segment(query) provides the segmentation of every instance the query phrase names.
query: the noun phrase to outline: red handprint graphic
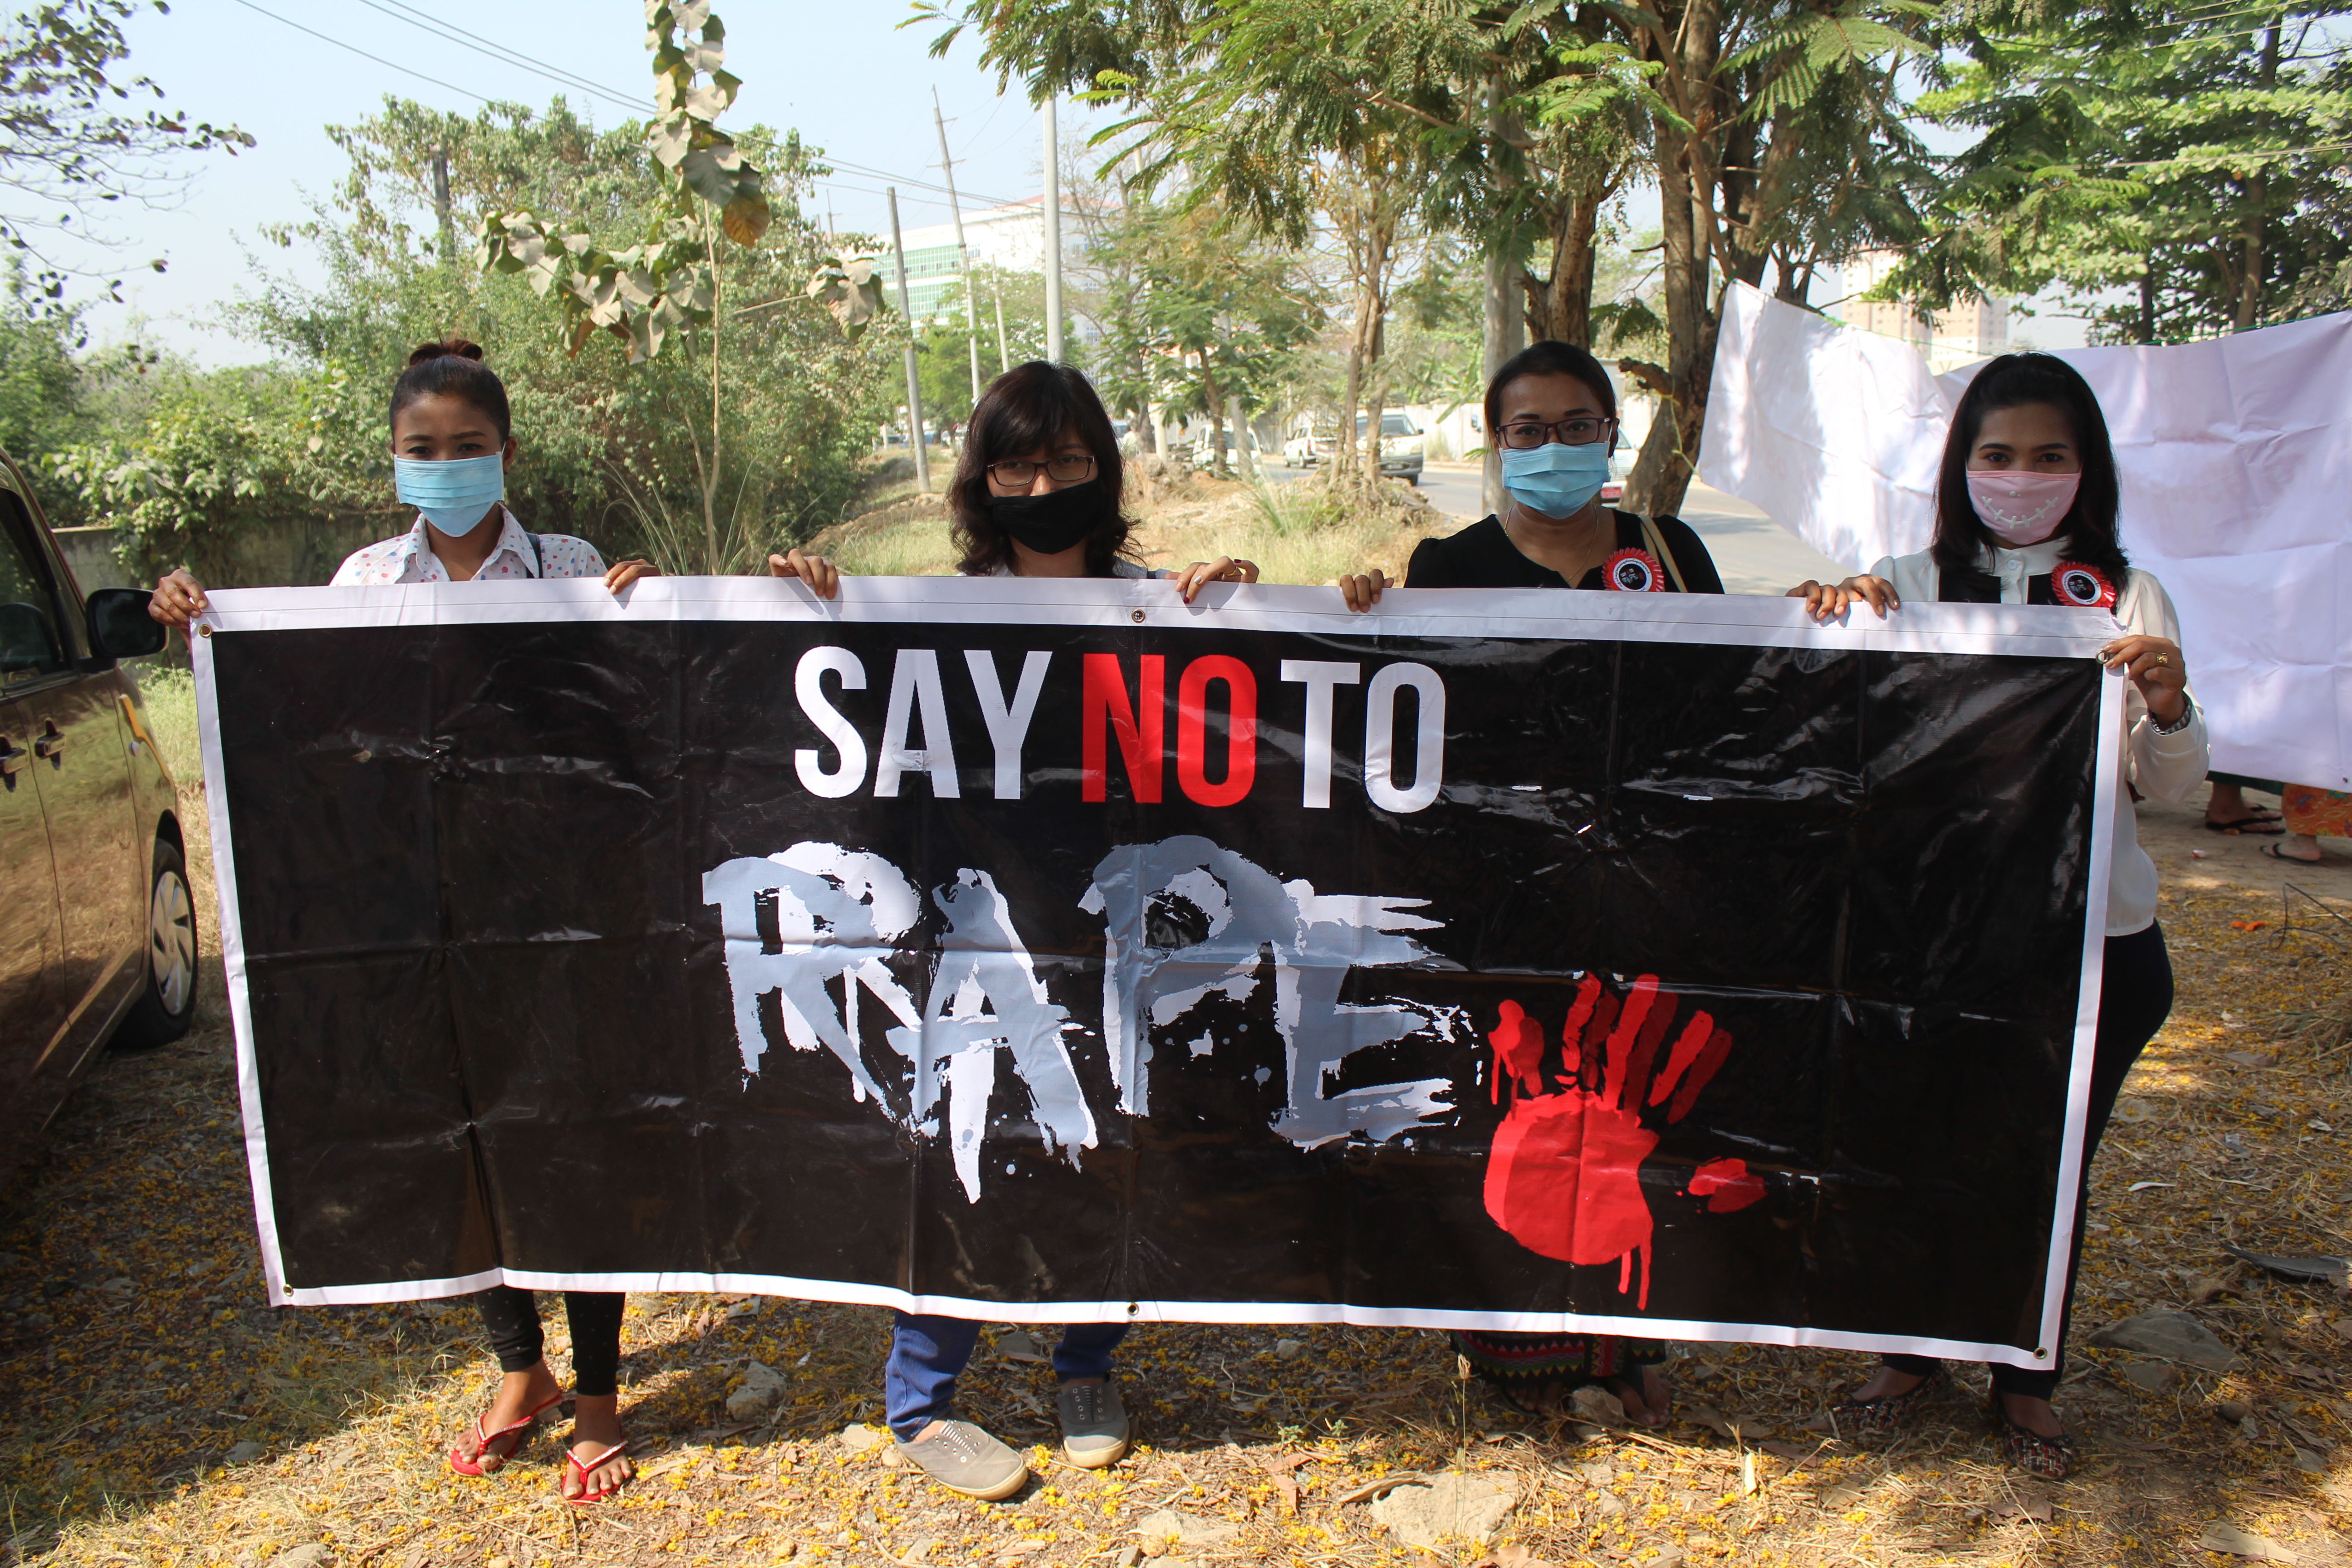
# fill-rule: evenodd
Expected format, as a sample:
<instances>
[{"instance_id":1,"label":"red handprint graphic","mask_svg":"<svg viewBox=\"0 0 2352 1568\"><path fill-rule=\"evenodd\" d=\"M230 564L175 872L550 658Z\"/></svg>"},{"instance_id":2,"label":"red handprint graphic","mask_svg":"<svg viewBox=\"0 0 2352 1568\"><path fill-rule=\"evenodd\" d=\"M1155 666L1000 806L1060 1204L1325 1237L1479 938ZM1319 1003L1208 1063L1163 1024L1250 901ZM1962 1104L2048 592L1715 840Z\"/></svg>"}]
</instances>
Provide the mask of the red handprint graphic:
<instances>
[{"instance_id":1,"label":"red handprint graphic","mask_svg":"<svg viewBox=\"0 0 2352 1568\"><path fill-rule=\"evenodd\" d=\"M1621 1292L1630 1289L1633 1259L1641 1261L1640 1307L1646 1308L1654 1220L1639 1184L1638 1168L1660 1140L1641 1121L1642 1110L1665 1103L1668 1122L1681 1121L1724 1064L1734 1042L1706 1011L1695 1012L1677 1036L1661 1070L1652 1071L1679 1007L1679 997L1661 991L1655 975L1643 975L1622 998L1588 973L1563 1026L1561 1069L1544 1084L1542 1029L1517 1002L1505 1000L1491 1041L1496 1054L1493 1094L1499 1104L1506 1077L1512 1086L1512 1103L1491 1145L1484 1200L1492 1218L1523 1245L1540 1255L1580 1265L1619 1262ZM1762 1198L1765 1185L1737 1158L1701 1164L1694 1173L1687 1191L1708 1198L1709 1212L1733 1212Z\"/></svg>"}]
</instances>

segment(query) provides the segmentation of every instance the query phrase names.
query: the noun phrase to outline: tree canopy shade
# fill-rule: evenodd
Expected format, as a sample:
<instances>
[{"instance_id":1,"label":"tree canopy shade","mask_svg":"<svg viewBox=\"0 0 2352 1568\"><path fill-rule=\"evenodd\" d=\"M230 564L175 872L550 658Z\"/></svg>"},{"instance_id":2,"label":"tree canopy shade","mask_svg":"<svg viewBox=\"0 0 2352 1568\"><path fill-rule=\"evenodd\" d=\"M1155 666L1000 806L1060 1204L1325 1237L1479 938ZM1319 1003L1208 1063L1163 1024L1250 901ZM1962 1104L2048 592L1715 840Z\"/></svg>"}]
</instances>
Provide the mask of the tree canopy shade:
<instances>
[{"instance_id":1,"label":"tree canopy shade","mask_svg":"<svg viewBox=\"0 0 2352 1568\"><path fill-rule=\"evenodd\" d=\"M234 127L217 127L152 106L139 111L135 100L162 103L163 90L144 76L121 80L119 68L129 54L121 25L140 8L135 0L57 0L9 16L0 27L0 241L34 263L27 274L37 296L60 301L72 268L43 246L44 237L70 232L104 246L111 237L89 221L116 204L151 203L170 196L181 177L171 160L178 153L250 147L254 139ZM165 263L157 257L145 264L160 272Z\"/></svg>"},{"instance_id":2,"label":"tree canopy shade","mask_svg":"<svg viewBox=\"0 0 2352 1568\"><path fill-rule=\"evenodd\" d=\"M2105 342L2175 342L2345 307L2352 280L2352 68L2345 24L2352 6L2261 5L2213 0L2151 6L2099 4L2056 14L2006 0L1937 22L1920 110L1972 139L1929 209L1930 234L1908 264L1884 286L1937 306L1961 292L2032 294L2054 283L2074 291Z\"/></svg>"},{"instance_id":3,"label":"tree canopy shade","mask_svg":"<svg viewBox=\"0 0 2352 1568\"><path fill-rule=\"evenodd\" d=\"M1651 180L1662 195L1663 361L1624 360L1622 370L1667 404L1634 469L1633 502L1661 512L1676 508L1689 481L1711 375L1720 294L1732 279L1760 285L1777 266L1782 292L1801 291L1812 268L1864 247L1915 237L1914 192L1927 162L1906 122L1895 74L1935 8L1917 0L1836 0L1835 4L1528 0L1517 6L1448 0L1405 5L1375 0L972 0L921 11L947 24L935 48L976 26L985 63L1039 94L1076 89L1127 103L1132 116L1104 134L1142 153L1140 180L1178 179L1195 200L1212 194L1268 231L1297 236L1314 216L1342 221L1322 196L1387 180L1430 221L1466 230L1514 270L1538 236L1550 242L1551 275L1526 289L1531 327L1590 342L1594 231L1599 210L1629 178ZM1387 294L1370 265L1360 271L1355 306L1366 363L1376 360ZM1362 204L1366 262L1377 261L1381 205Z\"/></svg>"}]
</instances>

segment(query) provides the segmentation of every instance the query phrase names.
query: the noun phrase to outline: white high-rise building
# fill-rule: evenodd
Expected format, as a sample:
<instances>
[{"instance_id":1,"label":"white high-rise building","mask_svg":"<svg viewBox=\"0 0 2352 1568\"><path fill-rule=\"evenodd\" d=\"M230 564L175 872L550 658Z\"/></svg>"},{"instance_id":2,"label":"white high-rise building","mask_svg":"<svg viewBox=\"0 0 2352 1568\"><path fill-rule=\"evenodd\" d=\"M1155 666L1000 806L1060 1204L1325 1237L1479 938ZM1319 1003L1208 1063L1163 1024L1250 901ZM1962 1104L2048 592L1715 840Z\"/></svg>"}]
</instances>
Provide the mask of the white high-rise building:
<instances>
[{"instance_id":1,"label":"white high-rise building","mask_svg":"<svg viewBox=\"0 0 2352 1568\"><path fill-rule=\"evenodd\" d=\"M1903 257L1895 251L1873 250L1858 254L1841 269L1848 300L1838 310L1845 324L1909 342L1927 360L1931 371L1938 374L1964 364L2008 352L2010 307L2004 301L1971 296L1956 300L1951 308L1925 315L1911 302L1868 303L1860 300L1901 263Z\"/></svg>"}]
</instances>

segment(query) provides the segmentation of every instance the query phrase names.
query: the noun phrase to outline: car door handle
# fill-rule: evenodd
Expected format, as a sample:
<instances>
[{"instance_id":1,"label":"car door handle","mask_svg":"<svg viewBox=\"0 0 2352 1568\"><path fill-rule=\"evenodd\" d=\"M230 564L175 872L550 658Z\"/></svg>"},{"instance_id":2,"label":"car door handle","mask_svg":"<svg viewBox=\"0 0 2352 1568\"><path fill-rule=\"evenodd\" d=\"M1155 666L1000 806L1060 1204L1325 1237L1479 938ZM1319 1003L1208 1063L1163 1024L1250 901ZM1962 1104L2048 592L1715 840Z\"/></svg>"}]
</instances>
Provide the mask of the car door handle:
<instances>
[{"instance_id":1,"label":"car door handle","mask_svg":"<svg viewBox=\"0 0 2352 1568\"><path fill-rule=\"evenodd\" d=\"M39 758L51 761L53 769L61 768L63 754L68 739L58 731L53 721L45 721L45 732L34 740L34 752Z\"/></svg>"},{"instance_id":2,"label":"car door handle","mask_svg":"<svg viewBox=\"0 0 2352 1568\"><path fill-rule=\"evenodd\" d=\"M21 748L14 747L5 736L0 736L0 779L5 779L6 790L13 791L16 786L16 774L21 771L29 753Z\"/></svg>"}]
</instances>

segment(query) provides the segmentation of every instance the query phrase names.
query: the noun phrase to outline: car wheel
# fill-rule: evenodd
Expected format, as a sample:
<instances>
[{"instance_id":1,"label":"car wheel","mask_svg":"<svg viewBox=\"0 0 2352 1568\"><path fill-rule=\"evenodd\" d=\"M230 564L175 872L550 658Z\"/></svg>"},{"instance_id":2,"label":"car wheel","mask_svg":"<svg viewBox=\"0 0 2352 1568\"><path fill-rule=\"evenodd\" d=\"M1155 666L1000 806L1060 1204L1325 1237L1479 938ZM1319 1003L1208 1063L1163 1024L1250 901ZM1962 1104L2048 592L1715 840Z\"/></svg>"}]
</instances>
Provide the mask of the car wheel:
<instances>
[{"instance_id":1,"label":"car wheel","mask_svg":"<svg viewBox=\"0 0 2352 1568\"><path fill-rule=\"evenodd\" d=\"M133 1052L155 1048L183 1037L191 1026L195 1007L198 969L198 942L193 900L181 851L167 840L158 840L154 856L144 958L145 989L116 1031L111 1046L118 1051Z\"/></svg>"}]
</instances>

